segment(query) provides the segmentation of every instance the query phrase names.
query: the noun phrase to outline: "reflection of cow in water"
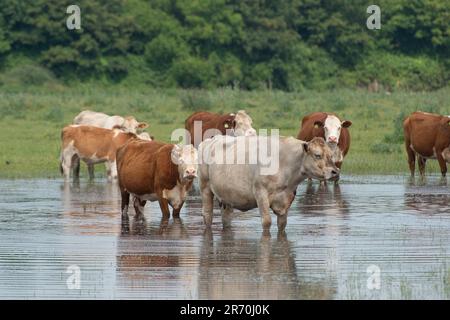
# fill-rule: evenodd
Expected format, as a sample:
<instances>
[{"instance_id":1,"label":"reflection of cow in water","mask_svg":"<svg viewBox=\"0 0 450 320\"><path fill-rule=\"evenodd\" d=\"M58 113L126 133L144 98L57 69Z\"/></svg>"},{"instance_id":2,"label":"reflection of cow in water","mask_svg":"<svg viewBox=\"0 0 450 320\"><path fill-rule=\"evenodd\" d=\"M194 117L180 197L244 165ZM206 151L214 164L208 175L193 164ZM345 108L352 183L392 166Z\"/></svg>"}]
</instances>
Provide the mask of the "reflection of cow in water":
<instances>
[{"instance_id":1,"label":"reflection of cow in water","mask_svg":"<svg viewBox=\"0 0 450 320\"><path fill-rule=\"evenodd\" d=\"M162 219L160 225L155 227L149 224L143 219L135 219L127 224L122 224L122 235L118 238L116 260L116 283L119 299L122 293L125 298L134 298L181 299L192 298L196 295L195 290L197 264L193 263L197 260L197 250L193 247L186 230L181 219L177 218L172 221Z\"/></svg>"},{"instance_id":2,"label":"reflection of cow in water","mask_svg":"<svg viewBox=\"0 0 450 320\"><path fill-rule=\"evenodd\" d=\"M349 206L348 202L343 196L339 185L335 185L331 188L327 185L323 185L315 186L310 182L306 185L306 189L304 194L299 197L298 205L301 213L322 215L327 214L349 214Z\"/></svg>"},{"instance_id":3,"label":"reflection of cow in water","mask_svg":"<svg viewBox=\"0 0 450 320\"><path fill-rule=\"evenodd\" d=\"M404 198L405 207L412 210L417 212L431 215L445 213L447 214L450 206L450 194L448 190L445 186L435 186L419 187L414 186L406 188Z\"/></svg>"},{"instance_id":4,"label":"reflection of cow in water","mask_svg":"<svg viewBox=\"0 0 450 320\"><path fill-rule=\"evenodd\" d=\"M295 261L295 256L291 249L291 244L284 233L278 235L277 239L272 239L269 233L263 233L260 239L235 238L233 232L227 229L215 245L210 231L205 231L200 260L198 285L199 299L302 299L306 298L329 299L332 295L332 289L320 283L304 283L298 278Z\"/></svg>"}]
</instances>

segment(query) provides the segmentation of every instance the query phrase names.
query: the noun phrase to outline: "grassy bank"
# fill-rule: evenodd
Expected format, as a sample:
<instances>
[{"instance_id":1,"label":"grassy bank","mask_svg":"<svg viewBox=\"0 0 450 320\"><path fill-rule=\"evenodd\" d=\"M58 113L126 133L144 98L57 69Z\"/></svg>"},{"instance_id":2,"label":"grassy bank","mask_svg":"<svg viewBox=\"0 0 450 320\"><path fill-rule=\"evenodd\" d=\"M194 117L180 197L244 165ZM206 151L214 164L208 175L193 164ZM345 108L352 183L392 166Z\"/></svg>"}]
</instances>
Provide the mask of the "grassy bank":
<instances>
[{"instance_id":1,"label":"grassy bank","mask_svg":"<svg viewBox=\"0 0 450 320\"><path fill-rule=\"evenodd\" d=\"M251 92L228 89L219 89L210 91L88 86L68 87L56 85L47 87L11 88L0 87L0 178L59 177L58 163L60 144L60 131L63 126L70 123L76 114L85 109L100 111L110 114L133 115L139 120L150 123L148 131L159 140L169 141L173 129L183 127L185 118L196 110L208 110L220 112L227 112L245 109L254 118L254 128L279 128L282 135L297 135L302 116L313 111L332 111L353 122L351 129L352 145L343 167L344 172L350 174L395 174L407 172L406 158L402 142L402 132L401 123L404 116L415 110L419 110L450 114L450 87L435 92L419 93L396 92L389 94L379 94L356 90L341 90L337 91L289 93L277 91L255 91ZM428 172L437 172L437 164L432 160L428 168ZM82 174L86 176L86 170L82 168Z\"/></svg>"}]
</instances>

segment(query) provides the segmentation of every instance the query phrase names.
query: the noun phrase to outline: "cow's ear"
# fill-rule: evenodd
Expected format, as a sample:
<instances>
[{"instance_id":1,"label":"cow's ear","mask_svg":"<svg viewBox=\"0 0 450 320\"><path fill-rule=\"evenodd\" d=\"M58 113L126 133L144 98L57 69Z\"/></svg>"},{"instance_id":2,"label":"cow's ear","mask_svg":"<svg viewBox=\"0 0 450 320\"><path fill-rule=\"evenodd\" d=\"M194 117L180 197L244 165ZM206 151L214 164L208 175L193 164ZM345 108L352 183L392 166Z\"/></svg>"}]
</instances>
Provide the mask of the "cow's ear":
<instances>
[{"instance_id":1,"label":"cow's ear","mask_svg":"<svg viewBox=\"0 0 450 320\"><path fill-rule=\"evenodd\" d=\"M138 124L138 128L143 129L147 128L149 125L145 122L141 122Z\"/></svg>"},{"instance_id":2,"label":"cow's ear","mask_svg":"<svg viewBox=\"0 0 450 320\"><path fill-rule=\"evenodd\" d=\"M341 124L343 128L347 128L351 126L352 124L352 122L348 120L346 120L342 121L342 124Z\"/></svg>"},{"instance_id":3,"label":"cow's ear","mask_svg":"<svg viewBox=\"0 0 450 320\"><path fill-rule=\"evenodd\" d=\"M306 143L303 143L303 148L305 152L309 152L308 151L309 148L308 143L304 142Z\"/></svg>"},{"instance_id":4,"label":"cow's ear","mask_svg":"<svg viewBox=\"0 0 450 320\"><path fill-rule=\"evenodd\" d=\"M314 123L314 127L317 128L322 128L324 125L322 121L315 121Z\"/></svg>"}]
</instances>

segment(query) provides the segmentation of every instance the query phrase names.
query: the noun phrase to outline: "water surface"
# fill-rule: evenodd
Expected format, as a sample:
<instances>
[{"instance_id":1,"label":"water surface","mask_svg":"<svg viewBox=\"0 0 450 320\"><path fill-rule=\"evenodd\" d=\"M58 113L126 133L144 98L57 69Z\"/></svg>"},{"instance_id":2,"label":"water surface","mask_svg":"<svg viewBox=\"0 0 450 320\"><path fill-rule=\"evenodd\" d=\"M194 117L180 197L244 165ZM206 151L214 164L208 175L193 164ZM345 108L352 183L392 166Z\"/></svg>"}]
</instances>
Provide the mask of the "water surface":
<instances>
[{"instance_id":1,"label":"water surface","mask_svg":"<svg viewBox=\"0 0 450 320\"><path fill-rule=\"evenodd\" d=\"M147 203L144 222L134 221L131 216L129 226L122 226L120 216L120 198L117 186L102 180L92 183L66 184L58 180L0 180L0 299L58 298L139 299L414 299L448 299L450 295L450 190L437 178L430 178L424 183L411 184L406 178L390 176L345 177L339 187L302 184L292 205L285 234L277 234L275 215L271 233L262 232L258 210L236 213L230 230L222 231L219 211L215 210L214 224L210 232L204 230L201 214L201 202L198 196L189 197L178 220L161 221L161 214L157 203ZM66 281L72 275L66 271L74 265L80 268L80 289L70 289Z\"/></svg>"}]
</instances>

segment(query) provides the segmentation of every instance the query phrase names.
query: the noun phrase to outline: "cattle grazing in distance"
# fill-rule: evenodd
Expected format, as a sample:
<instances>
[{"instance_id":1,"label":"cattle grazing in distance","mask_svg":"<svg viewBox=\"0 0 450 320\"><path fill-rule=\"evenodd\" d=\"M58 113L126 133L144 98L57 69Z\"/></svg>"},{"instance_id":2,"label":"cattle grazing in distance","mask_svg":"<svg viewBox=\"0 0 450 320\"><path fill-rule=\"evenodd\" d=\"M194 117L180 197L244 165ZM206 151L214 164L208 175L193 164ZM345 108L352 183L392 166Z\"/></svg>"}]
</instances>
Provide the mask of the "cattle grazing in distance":
<instances>
[{"instance_id":1,"label":"cattle grazing in distance","mask_svg":"<svg viewBox=\"0 0 450 320\"><path fill-rule=\"evenodd\" d=\"M441 115L423 112L414 112L406 118L403 123L405 145L411 176L414 177L416 156L417 155L418 164L420 175L424 177L425 171L425 167L427 159L437 159L439 164L442 176L445 177L447 170L447 163L450 163L450 116Z\"/></svg>"},{"instance_id":2,"label":"cattle grazing in distance","mask_svg":"<svg viewBox=\"0 0 450 320\"><path fill-rule=\"evenodd\" d=\"M347 120L341 121L337 115L331 113L320 112L316 112L306 115L302 120L301 128L297 136L297 139L305 141L309 141L316 137L323 137L333 152L333 156L336 166L341 169L343 160L350 148L350 134L348 129L352 124L352 122Z\"/></svg>"},{"instance_id":3,"label":"cattle grazing in distance","mask_svg":"<svg viewBox=\"0 0 450 320\"><path fill-rule=\"evenodd\" d=\"M190 133L190 141L185 141L190 143L197 147L205 139L210 138L218 134L225 135L228 133L235 136L252 136L256 135L256 131L252 126L252 119L244 110L240 110L236 113L220 114L202 111L196 112L187 118L185 122L185 129ZM195 122L201 122L201 132L197 132L202 135L196 138L195 134Z\"/></svg>"},{"instance_id":4,"label":"cattle grazing in distance","mask_svg":"<svg viewBox=\"0 0 450 320\"><path fill-rule=\"evenodd\" d=\"M128 143L117 151L118 182L121 192L122 202L121 207L123 220L128 222L128 210L130 195L134 196L133 204L135 209L137 219L143 218L143 212L146 201L158 201L164 218L170 218L169 204L173 209L172 216L178 217L189 190L192 186L193 180L197 175L198 157L197 150L191 145L186 145L182 146L154 141L150 141L135 140Z\"/></svg>"},{"instance_id":5,"label":"cattle grazing in distance","mask_svg":"<svg viewBox=\"0 0 450 320\"><path fill-rule=\"evenodd\" d=\"M109 180L117 179L116 158L116 150L131 139L138 139L136 135L132 133L126 133L118 129L111 130L89 126L70 125L63 128L61 135L62 144L61 151L61 160L60 165L61 171L67 181L70 177L70 172L73 167L74 171L74 179L79 178L79 159L83 160L88 166L88 168L93 168L94 164L105 162L107 169L107 175ZM89 176L93 180L93 172L89 171Z\"/></svg>"},{"instance_id":6,"label":"cattle grazing in distance","mask_svg":"<svg viewBox=\"0 0 450 320\"><path fill-rule=\"evenodd\" d=\"M126 132L137 133L144 129L148 127L148 124L144 122L139 122L132 116L123 117L118 115L110 116L104 113L85 110L76 116L73 121L73 124L84 125L88 125L108 129L118 128Z\"/></svg>"},{"instance_id":7,"label":"cattle grazing in distance","mask_svg":"<svg viewBox=\"0 0 450 320\"><path fill-rule=\"evenodd\" d=\"M261 215L263 228L270 228L271 223L270 208L276 214L279 232L285 229L287 221L287 214L295 195L298 184L306 178L327 179L338 176L339 172L332 159L332 151L322 138L315 138L308 142L301 141L291 137L271 137L263 136L243 137L229 137L217 136L201 143L199 147L199 154L203 157L199 167L199 182L202 201L204 221L207 226L212 226L213 201L216 197L221 205L223 227L229 226L234 208L245 211L258 207ZM236 154L240 152L244 153L245 159L249 159L251 147L240 151L238 146L253 144L257 149L254 153L258 152L263 143L272 149L274 143L278 143L279 151L277 155L278 167L274 174L262 174L263 165L259 164L237 163L223 163L216 150L224 150L225 154Z\"/></svg>"}]
</instances>

